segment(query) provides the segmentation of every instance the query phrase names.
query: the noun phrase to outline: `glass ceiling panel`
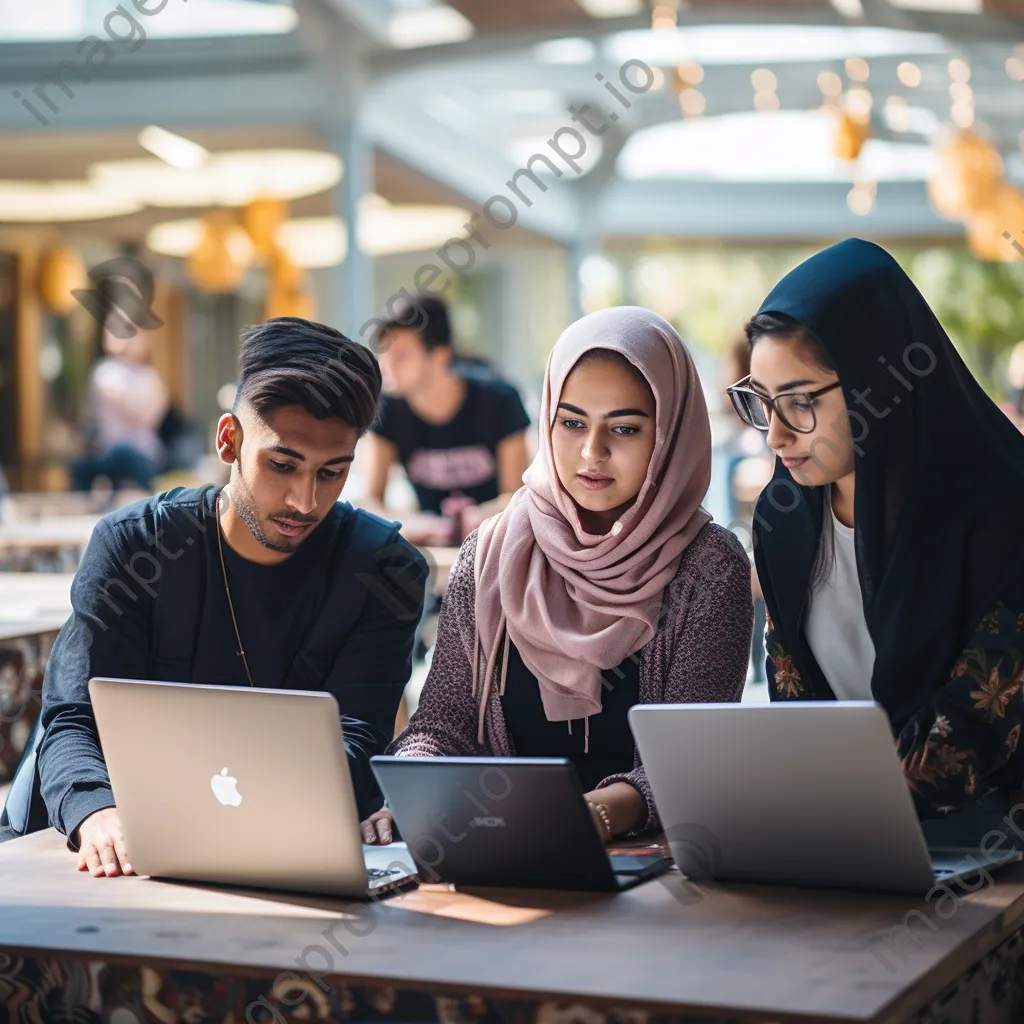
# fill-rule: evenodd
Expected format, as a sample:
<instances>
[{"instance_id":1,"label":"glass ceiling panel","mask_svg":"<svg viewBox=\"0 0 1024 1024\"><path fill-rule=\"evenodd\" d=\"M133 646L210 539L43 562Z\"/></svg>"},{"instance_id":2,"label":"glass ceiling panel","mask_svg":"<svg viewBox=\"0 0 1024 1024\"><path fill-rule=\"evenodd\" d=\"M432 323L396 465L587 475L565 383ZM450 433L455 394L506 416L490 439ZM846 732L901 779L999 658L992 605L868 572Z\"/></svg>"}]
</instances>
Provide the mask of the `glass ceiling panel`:
<instances>
[{"instance_id":1,"label":"glass ceiling panel","mask_svg":"<svg viewBox=\"0 0 1024 1024\"><path fill-rule=\"evenodd\" d=\"M840 60L850 57L872 58L881 56L940 54L950 51L950 45L939 36L926 33L870 27L773 25L730 25L688 27L672 30L639 30L614 34L605 41L605 52L610 58L622 62L633 58L665 66L693 60L702 64L769 64L773 63Z\"/></svg>"},{"instance_id":2,"label":"glass ceiling panel","mask_svg":"<svg viewBox=\"0 0 1024 1024\"><path fill-rule=\"evenodd\" d=\"M400 49L413 49L418 47L460 42L472 37L474 31L471 22L444 0L334 0L349 14L355 16L362 27L381 42Z\"/></svg>"},{"instance_id":3,"label":"glass ceiling panel","mask_svg":"<svg viewBox=\"0 0 1024 1024\"><path fill-rule=\"evenodd\" d=\"M663 178L744 182L851 182L856 177L878 181L923 180L937 173L938 157L928 144L871 139L865 145L856 166L833 157L834 118L826 111L784 111L770 114L740 113L668 123L641 131L631 137L618 158L617 169L623 178L634 180Z\"/></svg>"},{"instance_id":4,"label":"glass ceiling panel","mask_svg":"<svg viewBox=\"0 0 1024 1024\"><path fill-rule=\"evenodd\" d=\"M173 38L282 34L291 32L297 24L297 15L289 0L187 0L163 0L124 0L119 4L113 0L0 0L0 43L35 42L77 42L91 34L104 37L129 39L133 30L127 18L132 18L150 38Z\"/></svg>"}]
</instances>

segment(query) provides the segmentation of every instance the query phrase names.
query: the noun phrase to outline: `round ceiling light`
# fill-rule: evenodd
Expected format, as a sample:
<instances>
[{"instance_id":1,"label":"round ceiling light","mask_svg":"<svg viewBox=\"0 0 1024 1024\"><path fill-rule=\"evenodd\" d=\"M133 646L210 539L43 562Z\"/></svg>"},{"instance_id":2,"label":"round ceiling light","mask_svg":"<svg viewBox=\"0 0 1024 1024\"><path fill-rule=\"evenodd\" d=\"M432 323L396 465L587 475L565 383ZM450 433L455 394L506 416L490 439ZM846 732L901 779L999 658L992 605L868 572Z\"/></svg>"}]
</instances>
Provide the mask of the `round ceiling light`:
<instances>
[{"instance_id":1,"label":"round ceiling light","mask_svg":"<svg viewBox=\"0 0 1024 1024\"><path fill-rule=\"evenodd\" d=\"M470 217L469 211L458 207L439 205L392 205L379 195L369 195L361 202L359 231L361 247L367 252L375 255L432 250L454 237L462 237Z\"/></svg>"},{"instance_id":2,"label":"round ceiling light","mask_svg":"<svg viewBox=\"0 0 1024 1024\"><path fill-rule=\"evenodd\" d=\"M897 77L902 84L910 88L915 88L920 85L923 77L922 72L919 66L913 62L905 61L899 64L897 68Z\"/></svg>"},{"instance_id":3,"label":"round ceiling light","mask_svg":"<svg viewBox=\"0 0 1024 1024\"><path fill-rule=\"evenodd\" d=\"M822 71L817 78L817 83L820 90L824 96L832 98L837 97L842 93L844 88L842 80L839 75L831 71Z\"/></svg>"},{"instance_id":4,"label":"round ceiling light","mask_svg":"<svg viewBox=\"0 0 1024 1024\"><path fill-rule=\"evenodd\" d=\"M700 116L704 114L706 110L706 100L702 92L694 88L685 88L679 94L679 102L683 114L689 116Z\"/></svg>"},{"instance_id":5,"label":"round ceiling light","mask_svg":"<svg viewBox=\"0 0 1024 1024\"><path fill-rule=\"evenodd\" d=\"M698 62L688 61L679 64L676 69L677 77L682 86L693 86L698 85L703 81L705 74L703 67Z\"/></svg>"},{"instance_id":6,"label":"round ceiling light","mask_svg":"<svg viewBox=\"0 0 1024 1024\"><path fill-rule=\"evenodd\" d=\"M213 154L203 166L187 168L173 167L159 159L144 159L100 162L91 166L88 177L95 188L112 195L132 198L135 202L160 207L243 206L258 197L292 200L320 193L332 188L341 180L344 165L336 155L324 152L297 150L253 150Z\"/></svg>"},{"instance_id":7,"label":"round ceiling light","mask_svg":"<svg viewBox=\"0 0 1024 1024\"><path fill-rule=\"evenodd\" d=\"M85 182L59 181L44 183L32 181L7 180L0 182L0 222L40 223L97 220L120 216L136 212L143 207L133 196L102 192Z\"/></svg>"},{"instance_id":8,"label":"round ceiling light","mask_svg":"<svg viewBox=\"0 0 1024 1024\"><path fill-rule=\"evenodd\" d=\"M369 196L361 204L359 229L361 247L368 253L375 256L432 250L451 238L462 235L470 212L457 207L403 205L393 206L378 196ZM291 264L306 269L324 268L338 265L344 261L347 251L346 223L336 217L295 218L284 223L276 231L276 240ZM147 235L146 244L153 252L184 259L195 249L202 237L202 223L198 218L158 223Z\"/></svg>"}]
</instances>

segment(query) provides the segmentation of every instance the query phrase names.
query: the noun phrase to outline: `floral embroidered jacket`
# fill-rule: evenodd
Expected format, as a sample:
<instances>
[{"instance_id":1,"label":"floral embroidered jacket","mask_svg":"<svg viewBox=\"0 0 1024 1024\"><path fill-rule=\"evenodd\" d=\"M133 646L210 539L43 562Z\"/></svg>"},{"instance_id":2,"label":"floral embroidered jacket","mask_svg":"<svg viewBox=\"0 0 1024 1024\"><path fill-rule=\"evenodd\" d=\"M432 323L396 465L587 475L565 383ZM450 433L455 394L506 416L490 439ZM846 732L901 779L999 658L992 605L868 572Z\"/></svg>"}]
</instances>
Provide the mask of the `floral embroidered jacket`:
<instances>
[{"instance_id":1,"label":"floral embroidered jacket","mask_svg":"<svg viewBox=\"0 0 1024 1024\"><path fill-rule=\"evenodd\" d=\"M1024 612L1007 607L1001 600L979 623L968 644L952 666L948 677L934 691L931 697L902 728L895 739L904 774L920 818L940 816L969 805L994 789L1014 790L1022 788L1024 753L1018 750L1024 711ZM770 615L766 627L767 669L771 700L808 700L835 699L826 683L803 678L776 637ZM1015 608L1024 608L1024 600L1014 600Z\"/></svg>"}]
</instances>

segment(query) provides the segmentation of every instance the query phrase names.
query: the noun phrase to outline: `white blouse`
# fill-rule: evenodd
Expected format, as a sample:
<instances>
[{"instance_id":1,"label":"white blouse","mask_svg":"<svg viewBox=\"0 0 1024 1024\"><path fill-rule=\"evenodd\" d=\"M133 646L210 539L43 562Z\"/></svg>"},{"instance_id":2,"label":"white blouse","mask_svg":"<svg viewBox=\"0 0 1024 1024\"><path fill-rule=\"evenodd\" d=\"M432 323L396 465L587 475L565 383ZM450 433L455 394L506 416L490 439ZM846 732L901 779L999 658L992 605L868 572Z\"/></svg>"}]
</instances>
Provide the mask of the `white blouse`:
<instances>
[{"instance_id":1,"label":"white blouse","mask_svg":"<svg viewBox=\"0 0 1024 1024\"><path fill-rule=\"evenodd\" d=\"M834 543L834 558L827 579L812 591L805 628L806 638L813 654L838 700L873 700L870 685L875 657L875 650L865 620L854 546L855 530L843 524L834 516L829 494L826 498L826 513L832 524Z\"/></svg>"}]
</instances>

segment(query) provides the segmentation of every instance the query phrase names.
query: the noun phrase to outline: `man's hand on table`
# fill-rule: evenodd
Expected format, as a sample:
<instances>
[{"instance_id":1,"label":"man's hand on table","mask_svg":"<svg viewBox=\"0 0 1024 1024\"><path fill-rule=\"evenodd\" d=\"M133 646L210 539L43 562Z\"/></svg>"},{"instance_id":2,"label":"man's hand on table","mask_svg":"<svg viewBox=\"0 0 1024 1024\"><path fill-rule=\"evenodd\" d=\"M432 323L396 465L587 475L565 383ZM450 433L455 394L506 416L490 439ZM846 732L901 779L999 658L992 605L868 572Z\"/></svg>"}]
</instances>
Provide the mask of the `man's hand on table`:
<instances>
[{"instance_id":1,"label":"man's hand on table","mask_svg":"<svg viewBox=\"0 0 1024 1024\"><path fill-rule=\"evenodd\" d=\"M85 819L78 829L79 853L77 867L78 871L89 871L93 877L115 877L121 874L132 875L133 871L128 856L118 811L115 807L109 807L95 812Z\"/></svg>"}]
</instances>

